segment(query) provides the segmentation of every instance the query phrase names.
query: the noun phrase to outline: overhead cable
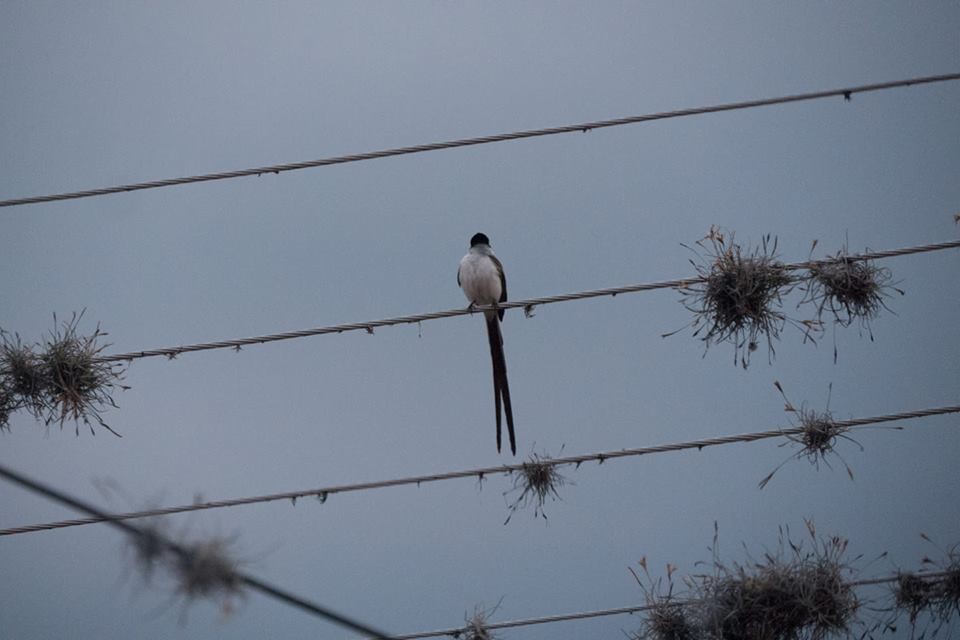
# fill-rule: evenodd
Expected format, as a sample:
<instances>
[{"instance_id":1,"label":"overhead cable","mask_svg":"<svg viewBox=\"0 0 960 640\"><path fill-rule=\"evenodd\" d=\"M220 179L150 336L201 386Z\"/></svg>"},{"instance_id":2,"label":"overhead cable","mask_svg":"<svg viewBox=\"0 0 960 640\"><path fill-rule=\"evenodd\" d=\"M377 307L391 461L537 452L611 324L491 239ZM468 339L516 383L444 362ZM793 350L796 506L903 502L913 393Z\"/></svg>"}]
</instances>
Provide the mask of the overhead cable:
<instances>
[{"instance_id":1,"label":"overhead cable","mask_svg":"<svg viewBox=\"0 0 960 640\"><path fill-rule=\"evenodd\" d=\"M521 307L528 310L538 306L560 302L662 289L681 288L704 281L704 277L694 277L600 289L523 300L503 302L496 306L477 305L472 308L463 308L384 319L319 327L244 338L136 351L102 356L98 361L129 361L143 358L163 356L171 358L184 353L231 348L239 350L241 347L320 335L358 331L373 333L376 328L394 325L418 323L431 320L467 315L491 309L509 309ZM845 261L865 261L956 248L960 248L960 240L881 251L868 252L844 257ZM813 266L832 264L837 258L791 263L783 267L790 270L808 269Z\"/></svg>"},{"instance_id":2,"label":"overhead cable","mask_svg":"<svg viewBox=\"0 0 960 640\"><path fill-rule=\"evenodd\" d=\"M656 605L645 604L546 616L526 618L500 622L487 622L482 626L489 631L495 631L500 629L585 619L643 612L654 609ZM394 640L417 640L425 638L448 636L459 638L472 627L464 626L430 631L413 633L394 636ZM845 582L849 586L853 587L886 584L898 581L903 575L899 573L895 575ZM918 573L917 576L924 579L937 579L955 575L955 572L947 571L926 573ZM698 601L692 600L675 600L674 605L681 607Z\"/></svg>"},{"instance_id":3,"label":"overhead cable","mask_svg":"<svg viewBox=\"0 0 960 640\"><path fill-rule=\"evenodd\" d=\"M361 483L334 485L320 488L197 503L125 513L111 514L99 513L86 518L17 527L0 530L0 536L4 536L107 522L119 522L127 520L284 500L295 501L304 498L318 498L324 501L331 495L335 494L407 485L420 485L424 483L471 477L483 478L492 475L522 472L528 463L511 464ZM554 458L538 457L537 464L546 466L577 465L594 461L600 463L613 459L694 449L775 438L796 436L804 433L804 427L791 427L653 446ZM960 413L960 405L948 406L832 422L831 426L836 432L869 425L955 413Z\"/></svg>"},{"instance_id":4,"label":"overhead cable","mask_svg":"<svg viewBox=\"0 0 960 640\"><path fill-rule=\"evenodd\" d=\"M853 94L872 92L910 86L960 80L960 73L916 77L901 80L744 101L668 111L554 127L520 131L411 146L307 161L270 165L254 168L212 173L55 194L2 200L0 207L5 207L99 196L179 185L285 172L289 171L446 149L575 132L586 132L590 130L666 119L836 97L842 97L849 100Z\"/></svg>"}]
</instances>

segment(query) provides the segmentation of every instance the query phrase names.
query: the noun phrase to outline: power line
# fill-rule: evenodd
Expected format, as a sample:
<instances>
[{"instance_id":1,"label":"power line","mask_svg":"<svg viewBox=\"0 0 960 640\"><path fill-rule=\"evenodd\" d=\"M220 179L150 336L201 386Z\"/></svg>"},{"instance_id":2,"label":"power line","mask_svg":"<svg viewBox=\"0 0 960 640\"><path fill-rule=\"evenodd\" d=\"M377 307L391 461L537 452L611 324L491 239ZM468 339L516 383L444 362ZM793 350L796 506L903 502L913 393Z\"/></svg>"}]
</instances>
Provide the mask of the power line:
<instances>
[{"instance_id":1,"label":"power line","mask_svg":"<svg viewBox=\"0 0 960 640\"><path fill-rule=\"evenodd\" d=\"M164 356L171 358L184 353L229 348L239 349L240 347L319 335L357 331L373 332L375 328L394 325L407 324L466 315L493 308L489 306L476 306L472 309L464 308L384 319L319 327L252 337L137 351L105 356L97 359L101 361L128 361L142 358ZM608 288L500 303L497 308L508 309L522 307L526 309L548 304L598 297L672 288L681 288L705 281L701 276ZM846 256L844 260L872 260L956 248L960 248L960 240ZM809 269L813 266L835 263L836 259L825 259L783 265L786 269L793 270Z\"/></svg>"},{"instance_id":2,"label":"power line","mask_svg":"<svg viewBox=\"0 0 960 640\"><path fill-rule=\"evenodd\" d=\"M842 96L848 101L853 94L879 91L909 86L960 80L960 73L918 77L902 80L775 97L662 112L562 126L528 130L418 145L308 161L271 165L255 168L213 173L56 194L12 199L0 201L0 208L38 203L98 196L201 182L205 182L289 171L446 149L566 133L585 132L595 129L718 112L729 111Z\"/></svg>"},{"instance_id":3,"label":"power line","mask_svg":"<svg viewBox=\"0 0 960 640\"><path fill-rule=\"evenodd\" d=\"M156 531L147 532L131 524L114 519L103 511L87 503L0 465L0 476L31 491L41 494L71 508L91 515L140 540L147 540L153 543L159 542L162 546L177 555L179 559L189 560L193 554L189 549L165 538ZM324 618L339 625L371 637L383 640L391 640L390 636L367 625L335 612L325 607L283 590L255 577L234 571L233 575L240 582L252 589L296 607Z\"/></svg>"},{"instance_id":4,"label":"power line","mask_svg":"<svg viewBox=\"0 0 960 640\"><path fill-rule=\"evenodd\" d=\"M114 522L188 512L277 501L315 497L325 500L332 494L369 490L471 477L482 478L489 475L506 474L522 471L528 463L520 463L361 483L334 485L328 487L207 502L117 514L96 514L91 517L17 527L0 530L0 536L4 536L107 522ZM804 427L793 427L654 446L555 458L539 458L536 463L547 466L578 465L593 461L600 463L612 459L693 449L799 435L804 433ZM960 404L835 422L830 424L837 433L852 428L881 423L955 413L960 413Z\"/></svg>"},{"instance_id":5,"label":"power line","mask_svg":"<svg viewBox=\"0 0 960 640\"><path fill-rule=\"evenodd\" d=\"M484 628L491 631L507 628L536 625L617 615L637 613L652 610L655 605L646 604L546 616L512 620L496 623L484 623ZM452 628L394 636L394 640L417 640L425 638L448 636L459 637L468 631L471 627L465 626ZM890 576L846 582L849 587L868 586L892 583L900 579L900 574ZM918 574L923 579L936 579L954 575L951 571L937 572ZM674 601L675 606L682 606L699 602L694 599L680 601Z\"/></svg>"}]
</instances>

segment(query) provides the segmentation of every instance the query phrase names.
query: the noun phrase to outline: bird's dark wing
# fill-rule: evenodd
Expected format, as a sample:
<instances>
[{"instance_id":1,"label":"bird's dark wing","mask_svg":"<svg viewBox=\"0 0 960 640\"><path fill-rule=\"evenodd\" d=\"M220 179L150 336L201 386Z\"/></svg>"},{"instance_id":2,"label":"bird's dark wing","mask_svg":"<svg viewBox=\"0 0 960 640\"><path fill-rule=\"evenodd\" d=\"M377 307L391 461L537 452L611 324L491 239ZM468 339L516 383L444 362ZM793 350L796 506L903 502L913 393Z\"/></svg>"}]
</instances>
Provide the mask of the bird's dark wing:
<instances>
[{"instance_id":1,"label":"bird's dark wing","mask_svg":"<svg viewBox=\"0 0 960 640\"><path fill-rule=\"evenodd\" d=\"M496 256L492 255L490 257L496 267L498 273L500 278L501 286L501 294L498 302L506 302L508 298L507 293L507 288L504 270L502 264ZM504 315L504 310L499 310L498 313L499 318L502 322Z\"/></svg>"}]
</instances>

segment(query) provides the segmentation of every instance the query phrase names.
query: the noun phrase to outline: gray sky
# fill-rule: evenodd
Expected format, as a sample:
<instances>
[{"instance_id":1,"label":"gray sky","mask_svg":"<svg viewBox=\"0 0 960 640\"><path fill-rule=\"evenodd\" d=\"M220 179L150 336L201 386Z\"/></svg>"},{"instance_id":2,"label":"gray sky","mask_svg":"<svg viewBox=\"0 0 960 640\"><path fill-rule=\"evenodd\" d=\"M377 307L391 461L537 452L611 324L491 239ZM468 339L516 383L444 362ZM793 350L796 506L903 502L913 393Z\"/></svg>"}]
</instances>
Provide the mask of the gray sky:
<instances>
[{"instance_id":1,"label":"gray sky","mask_svg":"<svg viewBox=\"0 0 960 640\"><path fill-rule=\"evenodd\" d=\"M0 210L0 327L34 340L52 327L52 316L86 308L84 331L100 323L119 352L464 306L455 267L474 231L485 231L505 266L512 299L689 275L687 244L721 224L746 244L775 233L784 261L804 260L815 238L823 251L893 248L956 239L960 196L960 83L660 122L297 172ZM960 8L955 2L865 3L281 3L3 2L0 12L0 199L323 157L456 138L955 71L960 67ZM327 503L267 504L170 518L182 536L234 535L248 571L395 633L457 626L467 611L501 602L497 620L634 604L642 597L626 568L645 555L658 573L668 561L687 573L705 559L716 520L725 560L741 560L740 541L754 549L776 546L778 524L800 531L810 517L821 532L849 537L853 554L891 553L866 571L879 576L938 552L918 537L923 531L944 546L958 542L957 418L945 417L859 434L840 451L856 475L792 461L761 492L756 483L792 451L769 442L619 461L568 470L561 501L547 505L548 522L522 511L505 527L504 477L333 496ZM495 452L489 357L481 319L463 317L411 326L134 363L108 421L124 437L44 428L27 415L15 415L0 448L0 462L115 510L256 494L512 462ZM759 352L747 372L734 366L729 344L708 351L688 331L661 339L691 319L671 290L543 307L532 320L508 311L503 329L521 452L577 454L767 429L790 422L772 382L779 379L794 402L822 408L832 381L831 407L840 419L957 403L960 252L952 251L884 261L905 291L873 325L874 343L854 328L838 331L839 362L834 365L830 333L820 346L803 345L799 331L787 328L772 364ZM309 638L350 636L330 625L255 594L226 619L209 603L184 608L161 577L146 588L131 572L120 535L99 525L0 540L0 638ZM72 517L72 512L0 483L0 528ZM506 631L505 638L623 637L639 620L623 617ZM94 486L99 478L124 488L106 496Z\"/></svg>"}]
</instances>

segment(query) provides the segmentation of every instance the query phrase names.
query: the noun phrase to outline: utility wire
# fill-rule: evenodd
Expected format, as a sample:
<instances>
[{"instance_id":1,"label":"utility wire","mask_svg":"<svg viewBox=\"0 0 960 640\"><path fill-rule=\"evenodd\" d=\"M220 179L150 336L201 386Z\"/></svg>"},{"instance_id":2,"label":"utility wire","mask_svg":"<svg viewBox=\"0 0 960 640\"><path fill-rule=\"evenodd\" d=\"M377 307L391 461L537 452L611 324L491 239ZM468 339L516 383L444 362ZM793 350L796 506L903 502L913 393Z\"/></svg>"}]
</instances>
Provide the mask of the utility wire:
<instances>
[{"instance_id":1,"label":"utility wire","mask_svg":"<svg viewBox=\"0 0 960 640\"><path fill-rule=\"evenodd\" d=\"M109 355L98 358L99 361L129 361L142 358L164 356L171 358L184 353L229 348L239 349L245 346L320 335L356 331L365 331L372 334L375 328L394 325L418 323L425 321L467 315L490 309L509 309L522 307L529 311L535 306L582 299L672 288L682 288L705 281L703 277L694 277L600 289L501 303L495 307L486 305L384 319L319 327L252 337L138 351ZM865 261L956 248L960 248L960 240L866 253L841 258L846 261ZM835 263L837 258L829 258L783 265L787 270L799 270Z\"/></svg>"},{"instance_id":2,"label":"utility wire","mask_svg":"<svg viewBox=\"0 0 960 640\"><path fill-rule=\"evenodd\" d=\"M484 628L491 631L507 628L545 624L559 622L642 612L652 610L655 605L638 605L587 611L507 621L496 623L484 623ZM426 638L446 636L460 637L468 631L470 626L459 627L394 636L394 640L415 640ZM897 581L902 577L898 574L890 576L846 582L851 587L885 584ZM935 579L947 577L956 573L949 571L916 574L923 579ZM675 601L674 605L680 607L698 602L698 600L692 599L683 601Z\"/></svg>"},{"instance_id":3,"label":"utility wire","mask_svg":"<svg viewBox=\"0 0 960 640\"><path fill-rule=\"evenodd\" d=\"M903 80L854 86L843 88L692 108L547 128L528 130L418 145L308 161L271 165L255 168L206 174L49 195L20 198L0 201L0 208L46 202L90 197L200 182L205 182L289 171L446 149L566 133L585 132L595 129L710 113L728 111L843 96L848 101L853 94L879 91L909 86L960 80L960 73L916 77Z\"/></svg>"},{"instance_id":4,"label":"utility wire","mask_svg":"<svg viewBox=\"0 0 960 640\"><path fill-rule=\"evenodd\" d=\"M198 503L118 514L95 513L92 517L16 527L0 530L0 536L5 536L105 522L113 522L211 509L313 497L325 500L332 494L368 490L470 477L482 478L491 475L521 472L531 463L523 463L480 468L362 483L334 485L328 487ZM612 459L693 449L799 435L804 432L804 427L792 427L654 446L555 458L538 458L535 464L553 467L563 465L579 465L592 461L600 463ZM836 432L867 425L956 413L960 413L960 405L948 406L834 422L830 424Z\"/></svg>"},{"instance_id":5,"label":"utility wire","mask_svg":"<svg viewBox=\"0 0 960 640\"><path fill-rule=\"evenodd\" d=\"M189 560L193 554L189 549L165 538L155 531L147 532L131 524L117 520L94 506L0 465L0 476L29 490L43 495L70 508L83 512L107 522L122 531L140 540L148 540L152 543L157 542L183 560ZM252 589L362 634L382 640L391 640L390 636L367 625L335 612L325 607L285 591L262 580L239 572L234 572L234 577L240 582Z\"/></svg>"}]
</instances>

